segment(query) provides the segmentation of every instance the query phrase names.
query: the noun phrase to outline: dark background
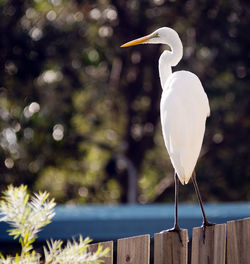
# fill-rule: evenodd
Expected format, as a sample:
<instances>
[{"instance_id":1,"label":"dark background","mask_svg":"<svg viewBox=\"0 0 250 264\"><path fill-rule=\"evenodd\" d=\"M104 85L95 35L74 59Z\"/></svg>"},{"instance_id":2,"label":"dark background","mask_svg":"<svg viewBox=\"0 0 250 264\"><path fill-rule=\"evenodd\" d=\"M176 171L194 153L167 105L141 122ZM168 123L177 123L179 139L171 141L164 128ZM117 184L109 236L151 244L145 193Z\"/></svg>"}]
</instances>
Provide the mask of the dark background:
<instances>
[{"instance_id":1,"label":"dark background","mask_svg":"<svg viewBox=\"0 0 250 264\"><path fill-rule=\"evenodd\" d=\"M203 147L196 171L204 201L250 201L250 137L250 98L249 94L250 38L249 30L250 8L248 1L230 0L218 1L204 0L172 1L156 0L114 0L110 1L54 0L14 0L8 1L0 0L0 189L4 190L10 184L26 184L31 191L48 190L58 203L148 203L173 201L173 170L163 142L159 120L159 104L161 92L158 70L158 59L164 47L157 45L143 45L125 49L119 47L123 43L149 33L162 26L172 27L180 34L184 47L184 58L173 70L186 69L198 75L210 100L211 116L208 120ZM193 188L191 184L181 189L180 201L196 201Z\"/></svg>"}]
</instances>

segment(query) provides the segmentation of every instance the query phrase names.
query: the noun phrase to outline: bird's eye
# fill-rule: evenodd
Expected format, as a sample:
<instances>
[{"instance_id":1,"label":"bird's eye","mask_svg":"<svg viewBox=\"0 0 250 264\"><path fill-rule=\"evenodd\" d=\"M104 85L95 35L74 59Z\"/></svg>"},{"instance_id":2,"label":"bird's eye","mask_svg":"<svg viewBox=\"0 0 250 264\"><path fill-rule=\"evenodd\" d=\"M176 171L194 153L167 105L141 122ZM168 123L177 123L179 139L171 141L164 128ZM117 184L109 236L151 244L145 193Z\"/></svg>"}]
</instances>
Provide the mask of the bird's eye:
<instances>
[{"instance_id":1,"label":"bird's eye","mask_svg":"<svg viewBox=\"0 0 250 264\"><path fill-rule=\"evenodd\" d=\"M152 38L158 38L159 37L159 33L157 32L153 34Z\"/></svg>"}]
</instances>

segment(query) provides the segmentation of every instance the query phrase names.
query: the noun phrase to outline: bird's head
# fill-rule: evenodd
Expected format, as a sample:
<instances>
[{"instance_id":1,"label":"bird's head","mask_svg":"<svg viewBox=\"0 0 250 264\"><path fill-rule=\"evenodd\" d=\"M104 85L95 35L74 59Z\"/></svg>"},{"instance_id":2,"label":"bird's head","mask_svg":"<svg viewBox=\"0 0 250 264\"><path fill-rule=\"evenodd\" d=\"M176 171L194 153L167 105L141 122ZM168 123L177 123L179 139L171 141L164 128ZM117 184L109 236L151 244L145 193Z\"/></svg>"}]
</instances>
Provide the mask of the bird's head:
<instances>
[{"instance_id":1,"label":"bird's head","mask_svg":"<svg viewBox=\"0 0 250 264\"><path fill-rule=\"evenodd\" d=\"M152 33L143 37L133 40L122 45L121 47L127 47L142 44L166 44L169 46L170 50L165 50L160 57L159 62L160 65L166 64L172 66L176 66L179 62L181 59L183 55L183 48L182 43L176 31L168 27L163 27L158 29Z\"/></svg>"},{"instance_id":2,"label":"bird's head","mask_svg":"<svg viewBox=\"0 0 250 264\"><path fill-rule=\"evenodd\" d=\"M175 34L178 36L176 32L172 29L167 27L163 27L156 30L152 33L143 37L133 40L122 45L121 47L127 47L142 44L166 44L166 40L172 35Z\"/></svg>"}]
</instances>

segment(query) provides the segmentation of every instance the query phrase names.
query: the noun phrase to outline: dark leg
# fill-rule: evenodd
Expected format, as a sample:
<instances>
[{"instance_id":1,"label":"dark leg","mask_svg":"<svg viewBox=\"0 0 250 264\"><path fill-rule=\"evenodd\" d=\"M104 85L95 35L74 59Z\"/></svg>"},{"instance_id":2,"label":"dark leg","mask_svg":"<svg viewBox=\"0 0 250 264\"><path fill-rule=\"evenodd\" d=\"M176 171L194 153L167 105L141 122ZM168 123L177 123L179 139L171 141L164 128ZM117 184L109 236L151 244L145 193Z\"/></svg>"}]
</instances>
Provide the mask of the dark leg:
<instances>
[{"instance_id":1,"label":"dark leg","mask_svg":"<svg viewBox=\"0 0 250 264\"><path fill-rule=\"evenodd\" d=\"M174 227L172 229L168 229L167 231L172 232L177 232L179 237L180 242L183 244L182 241L181 235L180 233L181 229L178 224L178 190L179 188L178 184L179 186L177 174L176 172L174 176L175 184L175 214Z\"/></svg>"},{"instance_id":2,"label":"dark leg","mask_svg":"<svg viewBox=\"0 0 250 264\"><path fill-rule=\"evenodd\" d=\"M201 197L198 186L196 179L196 175L195 172L193 172L192 179L196 194L200 205L203 217L203 221L202 225L203 231L203 243L205 240L205 230L207 226L211 226L215 224L209 222L206 216L203 205Z\"/></svg>"}]
</instances>

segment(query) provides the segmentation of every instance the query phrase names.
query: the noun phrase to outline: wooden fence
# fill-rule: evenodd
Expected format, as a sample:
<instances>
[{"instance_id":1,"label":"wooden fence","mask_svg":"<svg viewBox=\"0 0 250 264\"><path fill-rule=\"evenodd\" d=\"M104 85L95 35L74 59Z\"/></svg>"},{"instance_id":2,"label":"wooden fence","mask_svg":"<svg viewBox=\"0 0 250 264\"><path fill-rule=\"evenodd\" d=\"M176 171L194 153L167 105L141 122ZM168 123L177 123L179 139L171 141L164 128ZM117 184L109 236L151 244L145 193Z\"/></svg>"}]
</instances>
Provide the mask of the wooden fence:
<instances>
[{"instance_id":1,"label":"wooden fence","mask_svg":"<svg viewBox=\"0 0 250 264\"><path fill-rule=\"evenodd\" d=\"M165 232L154 234L154 247L150 250L150 235L144 235L120 239L117 242L117 247L115 251L113 241L102 242L103 248L110 247L109 257L104 258L104 264L150 264L150 253L153 252L153 256L151 256L152 263L157 264L185 264L189 263L194 264L250 264L250 218L245 218L245 219L227 222L227 224L220 224L209 227L206 230L206 235L204 240L202 228L198 227L193 229L191 248L189 250L189 242L187 230L182 230L181 234L182 240L182 244L179 239L178 234L171 232ZM88 250L92 251L96 250L98 244L92 244ZM114 256L114 251L116 252L116 259Z\"/></svg>"}]
</instances>

